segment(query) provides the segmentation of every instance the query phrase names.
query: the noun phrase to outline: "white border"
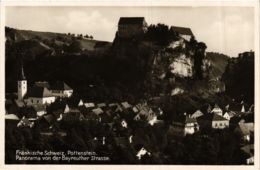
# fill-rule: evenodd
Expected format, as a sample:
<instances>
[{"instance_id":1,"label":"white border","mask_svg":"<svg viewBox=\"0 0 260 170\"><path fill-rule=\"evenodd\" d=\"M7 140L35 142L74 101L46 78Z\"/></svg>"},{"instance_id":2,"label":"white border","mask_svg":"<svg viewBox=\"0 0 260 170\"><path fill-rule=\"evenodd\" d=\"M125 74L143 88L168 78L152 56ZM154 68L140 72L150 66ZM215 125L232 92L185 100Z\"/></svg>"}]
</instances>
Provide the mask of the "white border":
<instances>
[{"instance_id":1,"label":"white border","mask_svg":"<svg viewBox=\"0 0 260 170\"><path fill-rule=\"evenodd\" d=\"M38 170L45 169L61 169L61 168L65 170L70 169L86 169L86 168L107 170L111 169L115 170L128 169L147 169L164 169L168 168L173 169L184 169L189 168L190 170L194 170L201 169L199 170L217 169L221 168L222 169L229 170L234 168L239 170L250 169L254 170L259 169L259 141L260 137L259 133L259 115L260 107L259 93L260 95L259 86L260 75L259 68L260 64L259 51L259 0L220 0L174 0L162 0L158 1L154 0L145 0L141 1L135 0L127 0L123 1L117 0L90 0L86 1L80 0L74 0L73 2L69 0L58 1L50 0L44 0L40 1L32 0L15 1L9 0L0 0L1 7L0 10L0 21L1 25L0 30L0 76L0 109L1 113L0 126L0 169L13 169L17 170L24 169L32 169L37 168ZM4 97L5 92L4 88L5 84L4 82L5 76L4 72L5 68L5 54L4 50L5 44L4 28L5 24L5 6L191 6L195 7L204 6L249 6L255 8L255 165L251 166L191 166L169 165L4 165L4 116L5 112L4 105Z\"/></svg>"}]
</instances>

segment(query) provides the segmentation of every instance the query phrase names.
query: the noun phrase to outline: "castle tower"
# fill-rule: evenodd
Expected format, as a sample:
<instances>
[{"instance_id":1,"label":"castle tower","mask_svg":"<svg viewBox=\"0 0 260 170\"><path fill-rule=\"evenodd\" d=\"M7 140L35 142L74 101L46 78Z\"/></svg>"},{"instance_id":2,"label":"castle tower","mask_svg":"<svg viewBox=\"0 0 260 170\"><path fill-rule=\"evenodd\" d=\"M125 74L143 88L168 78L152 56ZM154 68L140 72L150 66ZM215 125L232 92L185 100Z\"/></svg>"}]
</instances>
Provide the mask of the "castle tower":
<instances>
[{"instance_id":1,"label":"castle tower","mask_svg":"<svg viewBox=\"0 0 260 170\"><path fill-rule=\"evenodd\" d=\"M24 76L23 64L21 64L21 68L18 78L18 89L17 93L18 97L18 100L23 100L23 99L27 92L27 81L25 75Z\"/></svg>"}]
</instances>

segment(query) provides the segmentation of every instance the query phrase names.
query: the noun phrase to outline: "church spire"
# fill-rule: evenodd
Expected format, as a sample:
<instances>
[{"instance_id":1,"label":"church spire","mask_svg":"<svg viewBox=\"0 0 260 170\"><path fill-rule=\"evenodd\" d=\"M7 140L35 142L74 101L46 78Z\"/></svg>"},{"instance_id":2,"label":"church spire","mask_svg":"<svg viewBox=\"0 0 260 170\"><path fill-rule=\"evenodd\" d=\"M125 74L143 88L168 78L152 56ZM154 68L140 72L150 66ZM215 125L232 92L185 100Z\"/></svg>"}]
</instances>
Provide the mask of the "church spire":
<instances>
[{"instance_id":1,"label":"church spire","mask_svg":"<svg viewBox=\"0 0 260 170\"><path fill-rule=\"evenodd\" d=\"M26 80L25 74L24 73L23 62L21 59L21 63L20 66L21 64L18 78L18 80Z\"/></svg>"}]
</instances>

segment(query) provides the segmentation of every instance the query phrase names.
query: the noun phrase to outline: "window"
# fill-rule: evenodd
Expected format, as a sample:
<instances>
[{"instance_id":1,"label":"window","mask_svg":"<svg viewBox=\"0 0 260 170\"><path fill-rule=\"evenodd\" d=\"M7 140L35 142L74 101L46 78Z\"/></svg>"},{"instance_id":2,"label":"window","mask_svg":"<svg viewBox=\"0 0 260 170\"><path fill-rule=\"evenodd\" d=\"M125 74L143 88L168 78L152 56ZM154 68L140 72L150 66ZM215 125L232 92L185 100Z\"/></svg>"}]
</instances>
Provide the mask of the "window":
<instances>
[{"instance_id":1,"label":"window","mask_svg":"<svg viewBox=\"0 0 260 170\"><path fill-rule=\"evenodd\" d=\"M222 126L222 123L220 123L220 126Z\"/></svg>"},{"instance_id":2,"label":"window","mask_svg":"<svg viewBox=\"0 0 260 170\"><path fill-rule=\"evenodd\" d=\"M31 99L31 103L33 103L33 99Z\"/></svg>"},{"instance_id":3,"label":"window","mask_svg":"<svg viewBox=\"0 0 260 170\"><path fill-rule=\"evenodd\" d=\"M37 100L37 103L39 103L39 100Z\"/></svg>"},{"instance_id":4,"label":"window","mask_svg":"<svg viewBox=\"0 0 260 170\"><path fill-rule=\"evenodd\" d=\"M19 83L18 87L21 88L21 85Z\"/></svg>"},{"instance_id":5,"label":"window","mask_svg":"<svg viewBox=\"0 0 260 170\"><path fill-rule=\"evenodd\" d=\"M25 81L22 83L25 84Z\"/></svg>"}]
</instances>

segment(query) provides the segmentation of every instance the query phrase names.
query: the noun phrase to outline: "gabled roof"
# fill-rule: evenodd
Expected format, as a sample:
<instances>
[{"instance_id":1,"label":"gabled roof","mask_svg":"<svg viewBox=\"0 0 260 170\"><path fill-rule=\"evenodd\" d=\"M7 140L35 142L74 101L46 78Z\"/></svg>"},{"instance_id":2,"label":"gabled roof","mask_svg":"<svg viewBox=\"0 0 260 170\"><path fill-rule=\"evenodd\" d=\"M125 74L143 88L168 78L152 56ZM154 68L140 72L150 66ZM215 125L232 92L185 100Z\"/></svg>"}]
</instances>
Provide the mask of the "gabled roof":
<instances>
[{"instance_id":1,"label":"gabled roof","mask_svg":"<svg viewBox=\"0 0 260 170\"><path fill-rule=\"evenodd\" d=\"M174 30L174 31L179 33L180 34L185 35L189 35L193 36L193 34L190 28L183 27L171 26L171 29Z\"/></svg>"},{"instance_id":2,"label":"gabled roof","mask_svg":"<svg viewBox=\"0 0 260 170\"><path fill-rule=\"evenodd\" d=\"M50 87L51 90L72 90L72 88L68 86L65 82L59 81L56 82L52 85Z\"/></svg>"},{"instance_id":3,"label":"gabled roof","mask_svg":"<svg viewBox=\"0 0 260 170\"><path fill-rule=\"evenodd\" d=\"M47 93L48 89L45 87L33 86L33 87L29 89L27 95L25 96L30 97L35 97L40 98L47 97L51 97L51 95Z\"/></svg>"},{"instance_id":4,"label":"gabled roof","mask_svg":"<svg viewBox=\"0 0 260 170\"><path fill-rule=\"evenodd\" d=\"M192 118L197 118L204 115L203 114L200 110L198 110L192 114L191 117Z\"/></svg>"},{"instance_id":5,"label":"gabled roof","mask_svg":"<svg viewBox=\"0 0 260 170\"><path fill-rule=\"evenodd\" d=\"M101 107L106 107L107 106L106 103L99 103L98 102L97 107L103 108Z\"/></svg>"},{"instance_id":6,"label":"gabled roof","mask_svg":"<svg viewBox=\"0 0 260 170\"><path fill-rule=\"evenodd\" d=\"M210 114L206 114L203 116L199 117L199 119L202 119L212 121L229 121L227 119L215 113L208 113Z\"/></svg>"},{"instance_id":7,"label":"gabled roof","mask_svg":"<svg viewBox=\"0 0 260 170\"><path fill-rule=\"evenodd\" d=\"M120 17L118 24L119 25L136 24L141 25L142 25L145 20L144 17Z\"/></svg>"},{"instance_id":8,"label":"gabled roof","mask_svg":"<svg viewBox=\"0 0 260 170\"><path fill-rule=\"evenodd\" d=\"M211 114L213 115L212 120L213 121L220 121L227 120L227 119L217 114Z\"/></svg>"},{"instance_id":9,"label":"gabled roof","mask_svg":"<svg viewBox=\"0 0 260 170\"><path fill-rule=\"evenodd\" d=\"M37 81L39 82L35 82L35 86L42 87L44 87L49 88L50 86L48 82L44 81Z\"/></svg>"},{"instance_id":10,"label":"gabled roof","mask_svg":"<svg viewBox=\"0 0 260 170\"><path fill-rule=\"evenodd\" d=\"M125 110L126 109L127 109L131 107L131 105L127 102L122 102L121 104Z\"/></svg>"},{"instance_id":11,"label":"gabled roof","mask_svg":"<svg viewBox=\"0 0 260 170\"><path fill-rule=\"evenodd\" d=\"M95 104L93 103L84 103L85 107L88 108L95 107Z\"/></svg>"},{"instance_id":12,"label":"gabled roof","mask_svg":"<svg viewBox=\"0 0 260 170\"><path fill-rule=\"evenodd\" d=\"M91 111L93 112L97 115L101 114L102 112L103 114L103 110L100 108L96 108Z\"/></svg>"}]
</instances>

